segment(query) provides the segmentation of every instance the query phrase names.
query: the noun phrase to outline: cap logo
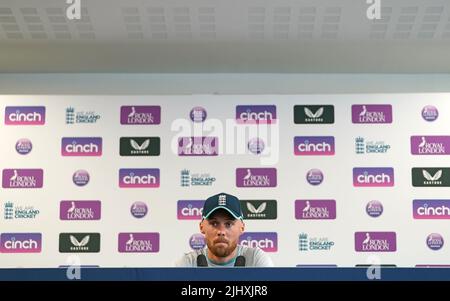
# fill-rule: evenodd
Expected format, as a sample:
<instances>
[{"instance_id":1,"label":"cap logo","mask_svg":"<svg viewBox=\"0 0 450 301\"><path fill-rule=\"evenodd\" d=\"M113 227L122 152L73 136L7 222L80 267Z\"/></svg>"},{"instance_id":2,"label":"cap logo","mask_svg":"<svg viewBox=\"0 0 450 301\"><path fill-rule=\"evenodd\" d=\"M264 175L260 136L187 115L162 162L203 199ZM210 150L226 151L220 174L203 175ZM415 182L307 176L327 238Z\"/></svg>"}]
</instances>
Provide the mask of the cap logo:
<instances>
[{"instance_id":1,"label":"cap logo","mask_svg":"<svg viewBox=\"0 0 450 301\"><path fill-rule=\"evenodd\" d=\"M219 203L217 203L221 206L226 206L226 195L220 195L219 198Z\"/></svg>"}]
</instances>

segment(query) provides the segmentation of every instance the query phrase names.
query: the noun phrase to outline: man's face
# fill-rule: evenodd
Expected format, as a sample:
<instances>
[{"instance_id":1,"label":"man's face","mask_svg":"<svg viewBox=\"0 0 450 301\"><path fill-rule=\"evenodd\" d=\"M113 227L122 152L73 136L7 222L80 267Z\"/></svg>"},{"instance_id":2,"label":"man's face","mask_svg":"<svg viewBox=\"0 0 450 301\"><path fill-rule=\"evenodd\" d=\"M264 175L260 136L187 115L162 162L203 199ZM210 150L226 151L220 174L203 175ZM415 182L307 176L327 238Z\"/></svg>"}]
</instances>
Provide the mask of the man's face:
<instances>
[{"instance_id":1,"label":"man's face","mask_svg":"<svg viewBox=\"0 0 450 301\"><path fill-rule=\"evenodd\" d=\"M219 209L214 212L211 215L208 219L203 220L200 224L200 230L205 236L205 238L209 251L218 257L226 257L232 254L237 246L240 236L244 231L244 225L242 221L238 219L234 219L229 213L224 210Z\"/></svg>"}]
</instances>

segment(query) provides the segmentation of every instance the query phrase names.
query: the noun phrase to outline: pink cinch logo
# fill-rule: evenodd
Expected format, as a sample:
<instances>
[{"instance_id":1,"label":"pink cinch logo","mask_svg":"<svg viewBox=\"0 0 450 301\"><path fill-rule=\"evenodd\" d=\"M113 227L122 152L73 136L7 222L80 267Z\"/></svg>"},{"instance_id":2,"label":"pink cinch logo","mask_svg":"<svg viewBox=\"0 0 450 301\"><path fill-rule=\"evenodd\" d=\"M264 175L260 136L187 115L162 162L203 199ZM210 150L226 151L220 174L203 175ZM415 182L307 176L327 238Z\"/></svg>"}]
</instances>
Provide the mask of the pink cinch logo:
<instances>
[{"instance_id":1,"label":"pink cinch logo","mask_svg":"<svg viewBox=\"0 0 450 301\"><path fill-rule=\"evenodd\" d=\"M5 108L5 125L45 125L45 106L10 106Z\"/></svg>"},{"instance_id":2,"label":"pink cinch logo","mask_svg":"<svg viewBox=\"0 0 450 301\"><path fill-rule=\"evenodd\" d=\"M62 138L61 151L62 156L102 156L102 137L66 137Z\"/></svg>"}]
</instances>

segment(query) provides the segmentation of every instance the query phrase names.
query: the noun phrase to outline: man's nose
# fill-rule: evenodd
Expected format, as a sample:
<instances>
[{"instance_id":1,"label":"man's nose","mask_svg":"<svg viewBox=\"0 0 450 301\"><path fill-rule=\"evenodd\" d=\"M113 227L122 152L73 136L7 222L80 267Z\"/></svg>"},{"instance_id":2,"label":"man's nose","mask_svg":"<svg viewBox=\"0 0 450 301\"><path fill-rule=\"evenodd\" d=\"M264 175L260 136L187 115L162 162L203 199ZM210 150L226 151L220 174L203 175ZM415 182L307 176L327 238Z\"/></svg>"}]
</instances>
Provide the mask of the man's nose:
<instances>
[{"instance_id":1,"label":"man's nose","mask_svg":"<svg viewBox=\"0 0 450 301\"><path fill-rule=\"evenodd\" d=\"M225 234L225 226L221 224L221 226L220 224L217 228L217 232L218 236L224 236Z\"/></svg>"}]
</instances>

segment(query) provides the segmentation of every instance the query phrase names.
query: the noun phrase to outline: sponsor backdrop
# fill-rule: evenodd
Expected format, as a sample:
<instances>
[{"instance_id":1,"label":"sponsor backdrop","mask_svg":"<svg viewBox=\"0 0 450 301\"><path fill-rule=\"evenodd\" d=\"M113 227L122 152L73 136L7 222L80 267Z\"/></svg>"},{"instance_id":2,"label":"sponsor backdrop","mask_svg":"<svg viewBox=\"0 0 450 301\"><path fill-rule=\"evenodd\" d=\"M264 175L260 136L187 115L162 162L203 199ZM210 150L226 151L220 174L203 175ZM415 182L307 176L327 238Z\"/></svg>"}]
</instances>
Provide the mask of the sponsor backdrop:
<instances>
[{"instance_id":1,"label":"sponsor backdrop","mask_svg":"<svg viewBox=\"0 0 450 301\"><path fill-rule=\"evenodd\" d=\"M274 95L98 96L0 96L0 165L1 173L0 204L0 267L55 267L73 264L106 267L171 267L182 254L206 245L198 228L204 199L214 194L226 192L240 197L247 230L240 238L240 244L259 247L268 252L277 266L331 266L348 267L373 263L408 267L420 265L450 266L450 94L381 94L377 95Z\"/></svg>"}]
</instances>

